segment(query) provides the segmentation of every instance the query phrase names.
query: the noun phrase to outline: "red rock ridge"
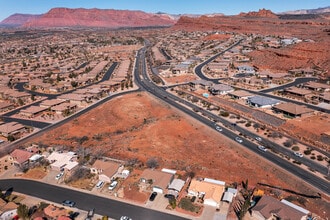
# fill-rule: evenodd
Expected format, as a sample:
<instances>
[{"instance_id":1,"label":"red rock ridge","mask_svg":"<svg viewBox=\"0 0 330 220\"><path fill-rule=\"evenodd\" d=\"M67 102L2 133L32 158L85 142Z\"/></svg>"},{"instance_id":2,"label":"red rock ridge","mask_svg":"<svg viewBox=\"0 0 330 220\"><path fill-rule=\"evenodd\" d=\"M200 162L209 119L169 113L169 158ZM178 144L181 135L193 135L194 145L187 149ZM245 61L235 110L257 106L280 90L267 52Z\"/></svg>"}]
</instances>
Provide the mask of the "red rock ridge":
<instances>
[{"instance_id":1,"label":"red rock ridge","mask_svg":"<svg viewBox=\"0 0 330 220\"><path fill-rule=\"evenodd\" d=\"M37 19L24 24L23 27L107 27L111 28L126 27L136 27L159 26L170 26L176 23L177 21L168 16L163 14L157 14L147 13L140 11L121 10L107 9L85 9L81 8L77 9L61 8L53 8L48 12Z\"/></svg>"},{"instance_id":2,"label":"red rock ridge","mask_svg":"<svg viewBox=\"0 0 330 220\"><path fill-rule=\"evenodd\" d=\"M1 25L16 26L20 26L29 21L32 21L40 17L41 15L22 14L19 14L17 13L12 15L0 22Z\"/></svg>"},{"instance_id":3,"label":"red rock ridge","mask_svg":"<svg viewBox=\"0 0 330 220\"><path fill-rule=\"evenodd\" d=\"M246 13L241 13L237 16L246 17L250 17L250 18L254 17L271 18L277 18L279 17L270 10L262 9L261 9L257 12L254 11Z\"/></svg>"}]
</instances>

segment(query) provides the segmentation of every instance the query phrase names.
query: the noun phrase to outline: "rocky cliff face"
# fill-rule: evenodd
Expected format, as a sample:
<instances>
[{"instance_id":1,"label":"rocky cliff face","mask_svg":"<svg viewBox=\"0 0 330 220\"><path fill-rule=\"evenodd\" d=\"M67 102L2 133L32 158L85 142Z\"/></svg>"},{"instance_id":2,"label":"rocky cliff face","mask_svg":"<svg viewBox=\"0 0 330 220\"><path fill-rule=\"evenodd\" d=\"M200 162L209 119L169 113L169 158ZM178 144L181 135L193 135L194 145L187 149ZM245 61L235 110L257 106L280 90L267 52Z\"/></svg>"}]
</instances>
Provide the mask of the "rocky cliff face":
<instances>
[{"instance_id":1,"label":"rocky cliff face","mask_svg":"<svg viewBox=\"0 0 330 220\"><path fill-rule=\"evenodd\" d=\"M278 16L271 11L269 10L263 9L261 9L257 12L252 11L254 12L242 13L241 13L238 15L244 17L248 17L252 18L254 17L265 18L278 18Z\"/></svg>"},{"instance_id":2,"label":"rocky cliff face","mask_svg":"<svg viewBox=\"0 0 330 220\"><path fill-rule=\"evenodd\" d=\"M83 9L55 8L44 14L37 19L28 21L21 26L26 27L107 27L111 28L128 27L136 27L159 26L170 26L175 24L176 20L165 14L157 14L147 13L140 11L119 10L107 9Z\"/></svg>"},{"instance_id":3,"label":"rocky cliff face","mask_svg":"<svg viewBox=\"0 0 330 220\"><path fill-rule=\"evenodd\" d=\"M0 25L5 26L11 26L13 27L20 26L29 21L32 21L40 17L41 15L22 14L21 14L14 14L12 15L0 22Z\"/></svg>"}]
</instances>

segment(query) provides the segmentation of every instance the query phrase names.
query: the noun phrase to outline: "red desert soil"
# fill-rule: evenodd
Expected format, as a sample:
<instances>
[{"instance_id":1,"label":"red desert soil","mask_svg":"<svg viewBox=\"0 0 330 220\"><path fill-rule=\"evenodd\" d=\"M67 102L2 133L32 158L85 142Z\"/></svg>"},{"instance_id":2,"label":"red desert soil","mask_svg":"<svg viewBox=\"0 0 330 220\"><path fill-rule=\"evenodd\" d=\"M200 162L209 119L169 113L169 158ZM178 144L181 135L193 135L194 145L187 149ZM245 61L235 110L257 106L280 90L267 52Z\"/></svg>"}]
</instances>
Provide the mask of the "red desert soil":
<instances>
[{"instance_id":1,"label":"red desert soil","mask_svg":"<svg viewBox=\"0 0 330 220\"><path fill-rule=\"evenodd\" d=\"M90 149L95 153L104 153L110 157L126 160L132 158L136 158L145 163L147 159L153 157L157 158L161 167L195 172L197 176L213 178L231 183L248 179L251 186L261 182L290 189L308 195L316 195L317 192L274 165L266 161L211 129L145 93L134 93L119 97L96 108L76 119L37 138L34 142L41 142L48 145L63 145L77 149L79 137L87 136L88 140L81 145ZM321 210L328 210L324 213L330 216L330 204L320 199L307 199L306 206L312 212L322 215Z\"/></svg>"},{"instance_id":2,"label":"red desert soil","mask_svg":"<svg viewBox=\"0 0 330 220\"><path fill-rule=\"evenodd\" d=\"M308 142L314 141L319 143L316 146L323 142L320 141L322 134L330 132L330 117L327 115L321 115L323 116L315 115L317 116L313 116L305 118L300 118L288 120L286 123L281 126L281 129L285 130L287 133L295 137L304 139L310 141ZM330 150L330 146L325 144L324 144L323 148L327 151L329 151Z\"/></svg>"}]
</instances>

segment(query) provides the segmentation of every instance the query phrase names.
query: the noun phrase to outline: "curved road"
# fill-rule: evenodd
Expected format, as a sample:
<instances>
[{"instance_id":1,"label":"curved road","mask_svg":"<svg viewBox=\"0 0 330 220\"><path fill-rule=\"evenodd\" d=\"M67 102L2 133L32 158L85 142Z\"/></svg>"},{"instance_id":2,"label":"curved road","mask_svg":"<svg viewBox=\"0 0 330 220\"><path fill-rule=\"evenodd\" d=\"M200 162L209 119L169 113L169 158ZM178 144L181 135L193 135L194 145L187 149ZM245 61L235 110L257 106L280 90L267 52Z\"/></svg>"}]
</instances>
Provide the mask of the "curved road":
<instances>
[{"instance_id":1,"label":"curved road","mask_svg":"<svg viewBox=\"0 0 330 220\"><path fill-rule=\"evenodd\" d=\"M21 179L7 179L5 180L0 180L0 190L6 190L12 188L13 191L25 194L47 200L51 202L57 203L61 204L63 200L71 200L76 202L75 207L86 211L94 208L96 213L102 215L106 215L114 219L119 219L123 215L129 216L135 220L150 220L154 219L163 220L184 220L185 218L161 212L130 204L108 198L98 196L91 194L56 186L43 183L31 180Z\"/></svg>"},{"instance_id":2,"label":"curved road","mask_svg":"<svg viewBox=\"0 0 330 220\"><path fill-rule=\"evenodd\" d=\"M174 107L178 109L203 123L209 126L214 128L215 126L213 121L219 121L224 123L225 125L230 126L228 122L217 116L211 113L196 106L191 103L180 98L168 92L152 83L147 74L145 61L144 60L144 49L138 52L139 56L138 63L140 63L139 68L136 68L134 73L135 77L135 81L140 87L142 89L146 90L150 93ZM295 165L288 161L269 152L264 153L257 148L258 145L242 137L243 141L242 145L277 165L278 166L288 171L308 183L322 191L330 195L330 191L329 182L310 173ZM222 134L234 140L237 135L232 131L228 129L224 128ZM317 166L313 166L315 170L317 170L324 174L328 173L326 167L317 164ZM305 158L295 158L295 160L305 163L312 166L315 162L310 161ZM268 143L270 146L276 150L278 146L264 140L264 143ZM197 109L205 115L206 117L199 115L191 109ZM246 130L242 128L235 128L240 131L244 134L249 134ZM287 151L283 150L285 154L293 155L292 153ZM201 70L201 65L199 65L197 69ZM215 59L214 55L211 59ZM208 62L204 61L204 65ZM188 106L189 108L185 107Z\"/></svg>"}]
</instances>

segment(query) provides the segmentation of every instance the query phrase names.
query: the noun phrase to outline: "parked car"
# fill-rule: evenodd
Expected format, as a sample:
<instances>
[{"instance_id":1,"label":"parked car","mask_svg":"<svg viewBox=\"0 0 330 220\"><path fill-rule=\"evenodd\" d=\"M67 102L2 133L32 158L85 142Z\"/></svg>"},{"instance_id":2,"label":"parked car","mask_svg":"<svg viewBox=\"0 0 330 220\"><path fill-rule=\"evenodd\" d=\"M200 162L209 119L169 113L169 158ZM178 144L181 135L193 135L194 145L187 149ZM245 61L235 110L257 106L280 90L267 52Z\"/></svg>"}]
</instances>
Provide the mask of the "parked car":
<instances>
[{"instance_id":1,"label":"parked car","mask_svg":"<svg viewBox=\"0 0 330 220\"><path fill-rule=\"evenodd\" d=\"M118 182L117 181L113 181L113 183L112 181L108 188L110 190L112 190L117 186Z\"/></svg>"},{"instance_id":2,"label":"parked car","mask_svg":"<svg viewBox=\"0 0 330 220\"><path fill-rule=\"evenodd\" d=\"M155 197L156 199L157 193L158 192L152 192L152 193L149 198L150 201L154 201Z\"/></svg>"},{"instance_id":3,"label":"parked car","mask_svg":"<svg viewBox=\"0 0 330 220\"><path fill-rule=\"evenodd\" d=\"M303 154L299 152L294 152L294 155L301 158L303 157Z\"/></svg>"},{"instance_id":4,"label":"parked car","mask_svg":"<svg viewBox=\"0 0 330 220\"><path fill-rule=\"evenodd\" d=\"M266 152L268 149L265 147L261 145L259 145L258 148L260 150Z\"/></svg>"},{"instance_id":5,"label":"parked car","mask_svg":"<svg viewBox=\"0 0 330 220\"><path fill-rule=\"evenodd\" d=\"M96 188L98 189L102 188L103 184L104 186L104 181L101 180L97 182L99 183L96 184Z\"/></svg>"},{"instance_id":6,"label":"parked car","mask_svg":"<svg viewBox=\"0 0 330 220\"><path fill-rule=\"evenodd\" d=\"M121 216L120 220L132 220L130 217L126 216Z\"/></svg>"},{"instance_id":7,"label":"parked car","mask_svg":"<svg viewBox=\"0 0 330 220\"><path fill-rule=\"evenodd\" d=\"M216 130L221 132L222 130L223 129L219 126L216 126Z\"/></svg>"},{"instance_id":8,"label":"parked car","mask_svg":"<svg viewBox=\"0 0 330 220\"><path fill-rule=\"evenodd\" d=\"M235 140L240 143L244 142L243 141L240 137L236 137Z\"/></svg>"},{"instance_id":9,"label":"parked car","mask_svg":"<svg viewBox=\"0 0 330 220\"><path fill-rule=\"evenodd\" d=\"M81 213L77 212L72 212L69 216L70 219L74 219Z\"/></svg>"},{"instance_id":10,"label":"parked car","mask_svg":"<svg viewBox=\"0 0 330 220\"><path fill-rule=\"evenodd\" d=\"M59 180L64 174L64 172L60 172L62 173L57 174L55 178L57 180Z\"/></svg>"},{"instance_id":11,"label":"parked car","mask_svg":"<svg viewBox=\"0 0 330 220\"><path fill-rule=\"evenodd\" d=\"M65 199L62 203L63 207L64 206L74 207L75 203L74 201L66 200Z\"/></svg>"},{"instance_id":12,"label":"parked car","mask_svg":"<svg viewBox=\"0 0 330 220\"><path fill-rule=\"evenodd\" d=\"M94 215L95 209L93 208L94 209L90 209L87 214L88 219L89 218L92 218Z\"/></svg>"}]
</instances>

